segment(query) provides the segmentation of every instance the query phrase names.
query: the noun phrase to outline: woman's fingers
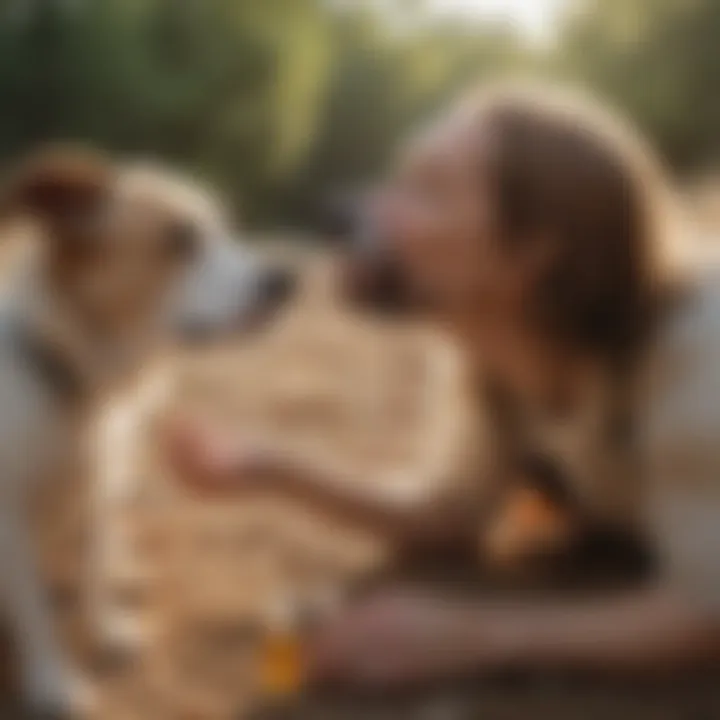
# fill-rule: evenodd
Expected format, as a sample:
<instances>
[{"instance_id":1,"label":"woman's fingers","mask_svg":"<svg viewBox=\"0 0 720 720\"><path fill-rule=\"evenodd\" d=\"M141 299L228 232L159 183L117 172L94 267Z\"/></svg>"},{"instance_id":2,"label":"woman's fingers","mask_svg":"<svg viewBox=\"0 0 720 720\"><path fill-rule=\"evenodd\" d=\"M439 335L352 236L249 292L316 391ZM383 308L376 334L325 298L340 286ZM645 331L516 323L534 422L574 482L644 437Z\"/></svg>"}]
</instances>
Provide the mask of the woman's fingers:
<instances>
[{"instance_id":1,"label":"woman's fingers","mask_svg":"<svg viewBox=\"0 0 720 720\"><path fill-rule=\"evenodd\" d=\"M286 471L288 463L283 453L257 441L251 441L199 421L177 416L167 423L161 436L162 449L166 460L179 480L196 491L218 493L248 490L260 482L266 488L268 479L276 473Z\"/></svg>"},{"instance_id":2,"label":"woman's fingers","mask_svg":"<svg viewBox=\"0 0 720 720\"><path fill-rule=\"evenodd\" d=\"M179 479L197 488L210 488L223 485L241 470L244 451L240 442L230 438L225 434L200 422L178 417L169 422L164 429L161 440L165 458Z\"/></svg>"}]
</instances>

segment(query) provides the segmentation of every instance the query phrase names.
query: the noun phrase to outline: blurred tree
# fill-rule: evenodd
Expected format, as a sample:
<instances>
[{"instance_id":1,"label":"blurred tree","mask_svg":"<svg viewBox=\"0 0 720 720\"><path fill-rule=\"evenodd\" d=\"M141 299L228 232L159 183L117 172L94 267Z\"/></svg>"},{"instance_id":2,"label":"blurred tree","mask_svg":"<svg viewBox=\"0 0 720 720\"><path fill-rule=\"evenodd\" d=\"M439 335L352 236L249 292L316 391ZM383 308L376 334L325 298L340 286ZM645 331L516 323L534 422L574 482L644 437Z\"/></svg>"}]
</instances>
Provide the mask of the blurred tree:
<instances>
[{"instance_id":1,"label":"blurred tree","mask_svg":"<svg viewBox=\"0 0 720 720\"><path fill-rule=\"evenodd\" d=\"M491 25L468 25L459 21L425 22L418 13L424 3L420 0L400 0L391 5L351 4L332 15L331 51L332 67L329 85L314 142L302 167L289 180L290 189L284 203L293 218L312 223L324 202L338 193L356 190L383 169L392 158L398 143L407 130L448 102L461 88L484 77L524 66L527 56L520 39L511 28ZM415 21L409 25L397 19L410 8ZM388 16L395 18L395 22L388 22Z\"/></svg>"},{"instance_id":2,"label":"blurred tree","mask_svg":"<svg viewBox=\"0 0 720 720\"><path fill-rule=\"evenodd\" d=\"M7 110L0 121L0 150L6 157L41 141L58 138L84 138L110 147L169 158L194 167L233 190L234 197L247 197L250 206L259 205L277 175L292 168L311 139L326 67L324 13L316 0L33 0L4 0L0 6L0 101Z\"/></svg>"},{"instance_id":3,"label":"blurred tree","mask_svg":"<svg viewBox=\"0 0 720 720\"><path fill-rule=\"evenodd\" d=\"M9 158L46 139L79 138L121 151L158 156L194 170L214 181L247 217L274 222L311 222L323 198L368 181L389 161L402 135L473 81L508 73L540 73L586 83L627 111L662 149L675 168L691 170L720 163L720 43L720 2L716 0L576 0L559 26L555 42L539 48L508 23L440 17L429 9L429 0L0 0L0 158Z\"/></svg>"},{"instance_id":4,"label":"blurred tree","mask_svg":"<svg viewBox=\"0 0 720 720\"><path fill-rule=\"evenodd\" d=\"M714 90L720 83L720 3L715 0L585 0L568 19L555 60L558 70L590 85L628 112L661 148L673 166L679 169L695 169L700 165L716 164L720 159L720 98Z\"/></svg>"}]
</instances>

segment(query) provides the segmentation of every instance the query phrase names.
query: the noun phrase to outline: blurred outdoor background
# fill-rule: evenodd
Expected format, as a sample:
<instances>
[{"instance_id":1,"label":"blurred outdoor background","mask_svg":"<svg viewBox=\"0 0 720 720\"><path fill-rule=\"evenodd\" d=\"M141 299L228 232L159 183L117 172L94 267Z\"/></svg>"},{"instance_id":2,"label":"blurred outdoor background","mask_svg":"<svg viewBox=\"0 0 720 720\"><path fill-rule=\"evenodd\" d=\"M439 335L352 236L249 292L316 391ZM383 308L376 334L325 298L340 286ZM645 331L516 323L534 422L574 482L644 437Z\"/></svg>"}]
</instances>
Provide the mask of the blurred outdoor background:
<instances>
[{"instance_id":1,"label":"blurred outdoor background","mask_svg":"<svg viewBox=\"0 0 720 720\"><path fill-rule=\"evenodd\" d=\"M432 115L472 82L509 75L567 80L587 87L629 115L658 149L692 205L693 215L715 231L720 225L720 35L720 0L0 0L0 168L44 140L80 139L119 153L156 158L199 175L217 189L246 228L259 238L313 237L326 199L367 183L390 163L398 140L415 124ZM155 451L149 416L136 428L137 452L122 458L127 485L113 493L83 533L76 494L62 493L69 512L50 507L48 572L67 640L81 659L94 656L80 627L87 621L86 590L77 576L77 552L62 553L97 532L112 550L102 590L111 609L128 624L110 629L128 637L132 652L100 673L98 720L231 720L256 700L264 618L280 592L323 593L369 567L383 551L370 538L356 537L294 506L264 499L208 504L187 496L170 481ZM461 390L450 350L420 328L391 329L349 317L327 299L322 258L314 257L306 291L276 326L256 338L192 358L183 365L174 406L206 413L241 433L264 434L383 483L399 469L439 464L437 447L452 430Z\"/></svg>"},{"instance_id":2,"label":"blurred outdoor background","mask_svg":"<svg viewBox=\"0 0 720 720\"><path fill-rule=\"evenodd\" d=\"M629 114L648 135L674 170L686 176L711 171L720 161L720 3L716 0L102 0L1 0L0 15L0 159L14 156L41 140L76 138L91 140L107 148L156 156L195 170L213 182L248 222L261 227L313 226L321 197L364 182L385 166L400 135L471 82L508 73L561 78L587 85Z\"/></svg>"}]
</instances>

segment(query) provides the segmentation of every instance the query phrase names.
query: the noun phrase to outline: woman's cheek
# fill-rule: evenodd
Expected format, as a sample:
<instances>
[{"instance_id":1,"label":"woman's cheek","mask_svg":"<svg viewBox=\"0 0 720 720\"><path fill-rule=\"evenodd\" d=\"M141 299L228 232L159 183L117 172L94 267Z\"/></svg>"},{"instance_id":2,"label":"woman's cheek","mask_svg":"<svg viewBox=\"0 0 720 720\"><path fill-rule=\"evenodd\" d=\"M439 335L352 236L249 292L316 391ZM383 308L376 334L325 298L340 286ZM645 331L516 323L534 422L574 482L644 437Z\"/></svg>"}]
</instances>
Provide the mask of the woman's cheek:
<instances>
[{"instance_id":1,"label":"woman's cheek","mask_svg":"<svg viewBox=\"0 0 720 720\"><path fill-rule=\"evenodd\" d=\"M432 237L434 220L431 212L416 201L405 201L397 206L396 212L392 213L388 218L391 229L391 235L402 248L410 251L427 246Z\"/></svg>"},{"instance_id":2,"label":"woman's cheek","mask_svg":"<svg viewBox=\"0 0 720 720\"><path fill-rule=\"evenodd\" d=\"M397 199L390 205L386 205L383 225L384 235L389 240L394 252L418 289L430 291L435 294L439 286L444 288L463 267L464 260L462 254L465 250L464 245L457 240L458 231L456 218L450 213L442 211L433 202L406 197Z\"/></svg>"}]
</instances>

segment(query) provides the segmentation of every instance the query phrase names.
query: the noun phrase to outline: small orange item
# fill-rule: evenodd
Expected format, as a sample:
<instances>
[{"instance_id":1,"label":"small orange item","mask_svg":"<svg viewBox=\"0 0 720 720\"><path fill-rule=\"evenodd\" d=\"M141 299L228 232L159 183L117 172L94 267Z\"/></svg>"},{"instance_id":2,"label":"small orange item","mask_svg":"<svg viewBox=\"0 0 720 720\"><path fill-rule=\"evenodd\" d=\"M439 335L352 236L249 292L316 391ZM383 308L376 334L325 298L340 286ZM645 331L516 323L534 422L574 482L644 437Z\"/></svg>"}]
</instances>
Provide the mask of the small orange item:
<instances>
[{"instance_id":1,"label":"small orange item","mask_svg":"<svg viewBox=\"0 0 720 720\"><path fill-rule=\"evenodd\" d=\"M300 632L296 624L292 605L286 601L276 607L268 625L267 632L261 643L259 662L259 677L261 693L270 697L279 697L294 694L301 689L303 682L303 669Z\"/></svg>"},{"instance_id":2,"label":"small orange item","mask_svg":"<svg viewBox=\"0 0 720 720\"><path fill-rule=\"evenodd\" d=\"M273 634L264 640L262 649L261 686L264 694L275 696L293 694L301 688L303 675L299 640L291 634Z\"/></svg>"},{"instance_id":3,"label":"small orange item","mask_svg":"<svg viewBox=\"0 0 720 720\"><path fill-rule=\"evenodd\" d=\"M507 499L483 536L482 551L492 564L499 567L512 568L522 566L524 562L543 553L559 550L570 543L575 527L575 520L571 511L554 501L541 491L532 487L522 487L515 490Z\"/></svg>"}]
</instances>

